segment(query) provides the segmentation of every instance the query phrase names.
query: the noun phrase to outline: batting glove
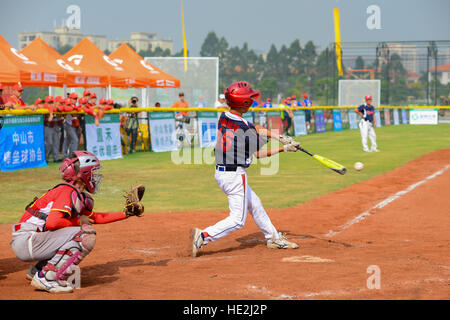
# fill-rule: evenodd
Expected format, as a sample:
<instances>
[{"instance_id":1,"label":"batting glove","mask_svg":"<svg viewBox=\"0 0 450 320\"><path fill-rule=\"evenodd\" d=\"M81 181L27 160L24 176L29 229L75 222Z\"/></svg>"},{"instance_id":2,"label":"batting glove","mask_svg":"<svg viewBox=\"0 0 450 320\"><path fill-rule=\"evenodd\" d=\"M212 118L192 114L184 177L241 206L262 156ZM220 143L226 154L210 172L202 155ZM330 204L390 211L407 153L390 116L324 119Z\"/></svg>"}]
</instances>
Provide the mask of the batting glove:
<instances>
[{"instance_id":1,"label":"batting glove","mask_svg":"<svg viewBox=\"0 0 450 320\"><path fill-rule=\"evenodd\" d=\"M297 152L298 150L297 146L299 146L299 143L293 144L295 143L289 143L291 144L287 144L283 146L283 151L286 152Z\"/></svg>"}]
</instances>

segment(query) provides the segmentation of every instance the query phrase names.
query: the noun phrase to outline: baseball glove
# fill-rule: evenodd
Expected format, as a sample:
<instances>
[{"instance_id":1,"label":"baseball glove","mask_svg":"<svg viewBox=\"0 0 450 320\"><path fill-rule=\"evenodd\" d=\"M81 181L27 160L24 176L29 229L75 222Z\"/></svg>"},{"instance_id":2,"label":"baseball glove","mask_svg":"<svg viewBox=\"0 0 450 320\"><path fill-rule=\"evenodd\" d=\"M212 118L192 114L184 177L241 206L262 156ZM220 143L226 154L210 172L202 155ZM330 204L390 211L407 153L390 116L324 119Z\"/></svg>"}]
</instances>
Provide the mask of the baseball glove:
<instances>
[{"instance_id":1,"label":"baseball glove","mask_svg":"<svg viewBox=\"0 0 450 320\"><path fill-rule=\"evenodd\" d=\"M145 191L145 186L141 185L133 187L128 191L124 194L125 200L125 205L124 210L123 210L127 217L132 216L140 216L143 214L144 210L144 206L141 201L144 195Z\"/></svg>"}]
</instances>

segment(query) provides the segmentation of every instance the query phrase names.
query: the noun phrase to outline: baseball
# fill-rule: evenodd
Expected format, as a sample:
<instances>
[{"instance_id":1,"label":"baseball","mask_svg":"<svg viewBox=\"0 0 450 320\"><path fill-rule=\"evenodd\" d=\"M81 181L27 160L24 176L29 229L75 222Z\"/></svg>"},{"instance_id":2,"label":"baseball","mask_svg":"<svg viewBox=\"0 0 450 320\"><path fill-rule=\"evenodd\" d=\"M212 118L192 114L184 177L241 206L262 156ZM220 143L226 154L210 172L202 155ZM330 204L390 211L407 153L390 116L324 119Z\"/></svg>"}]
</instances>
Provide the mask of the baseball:
<instances>
[{"instance_id":1,"label":"baseball","mask_svg":"<svg viewBox=\"0 0 450 320\"><path fill-rule=\"evenodd\" d=\"M364 166L362 162L356 162L354 165L355 170L360 171L364 168Z\"/></svg>"}]
</instances>

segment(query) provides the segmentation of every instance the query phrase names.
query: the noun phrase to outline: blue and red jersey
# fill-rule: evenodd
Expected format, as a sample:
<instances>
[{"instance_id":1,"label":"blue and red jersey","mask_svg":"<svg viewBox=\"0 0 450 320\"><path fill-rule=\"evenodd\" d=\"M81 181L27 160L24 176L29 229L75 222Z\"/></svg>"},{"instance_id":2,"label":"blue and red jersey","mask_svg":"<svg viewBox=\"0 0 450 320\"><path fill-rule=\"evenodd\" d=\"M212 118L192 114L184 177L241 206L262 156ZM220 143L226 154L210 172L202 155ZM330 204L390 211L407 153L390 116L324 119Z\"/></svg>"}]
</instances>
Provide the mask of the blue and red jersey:
<instances>
[{"instance_id":1,"label":"blue and red jersey","mask_svg":"<svg viewBox=\"0 0 450 320\"><path fill-rule=\"evenodd\" d=\"M217 141L215 149L215 157L216 165L220 165L230 167L235 167L240 166L245 167L249 167L252 161L253 154L266 144L267 140L259 135L253 123L249 122L240 116L231 112L226 111L221 114L218 123L218 130Z\"/></svg>"},{"instance_id":2,"label":"blue and red jersey","mask_svg":"<svg viewBox=\"0 0 450 320\"><path fill-rule=\"evenodd\" d=\"M374 117L375 109L373 105L370 105L364 104L358 107L358 111L362 113L363 115L363 119L367 121L373 122L374 121Z\"/></svg>"}]
</instances>

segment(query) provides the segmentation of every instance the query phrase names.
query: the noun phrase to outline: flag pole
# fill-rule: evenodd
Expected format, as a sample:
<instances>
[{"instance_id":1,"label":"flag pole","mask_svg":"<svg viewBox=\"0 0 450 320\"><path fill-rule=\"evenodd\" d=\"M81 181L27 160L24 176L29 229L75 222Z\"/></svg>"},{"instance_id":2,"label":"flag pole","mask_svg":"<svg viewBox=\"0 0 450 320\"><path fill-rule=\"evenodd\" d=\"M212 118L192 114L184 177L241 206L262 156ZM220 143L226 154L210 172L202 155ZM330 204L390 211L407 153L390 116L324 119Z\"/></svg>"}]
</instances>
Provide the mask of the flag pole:
<instances>
[{"instance_id":1,"label":"flag pole","mask_svg":"<svg viewBox=\"0 0 450 320\"><path fill-rule=\"evenodd\" d=\"M187 52L186 35L185 31L184 14L183 3L181 0L181 8L182 24L183 42L183 54L185 59L184 60L184 70L187 71Z\"/></svg>"}]
</instances>

